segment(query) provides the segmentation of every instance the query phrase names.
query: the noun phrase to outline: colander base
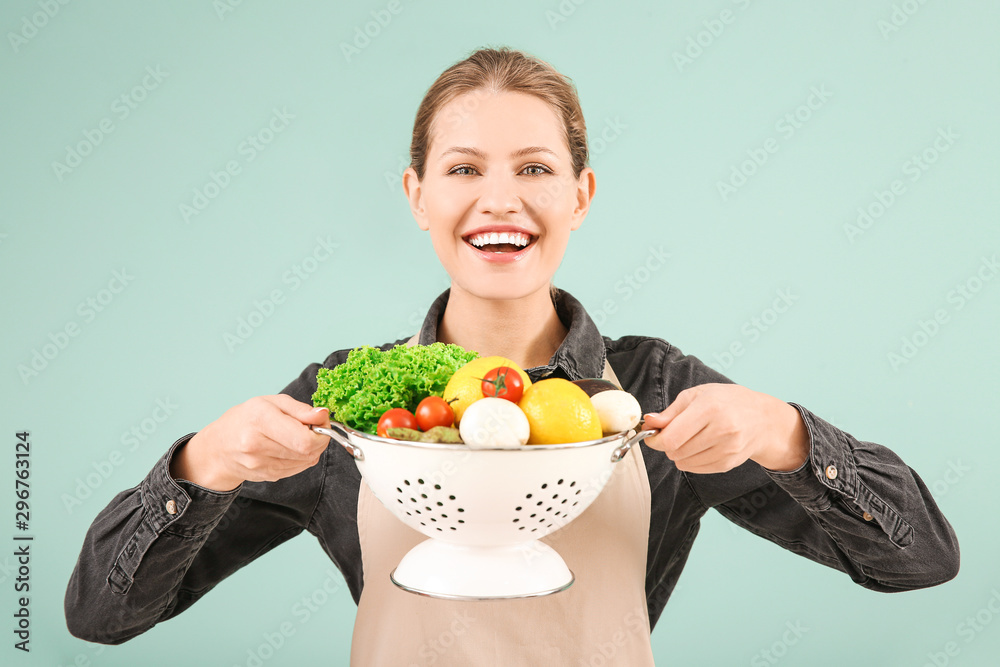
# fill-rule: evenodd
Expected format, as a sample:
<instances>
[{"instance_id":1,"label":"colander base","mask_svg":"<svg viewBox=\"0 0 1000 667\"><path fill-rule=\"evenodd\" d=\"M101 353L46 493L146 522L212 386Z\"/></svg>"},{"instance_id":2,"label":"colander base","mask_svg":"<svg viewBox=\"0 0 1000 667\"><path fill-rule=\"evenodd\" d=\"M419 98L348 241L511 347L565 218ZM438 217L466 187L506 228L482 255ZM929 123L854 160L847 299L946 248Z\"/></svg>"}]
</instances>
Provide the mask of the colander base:
<instances>
[{"instance_id":1,"label":"colander base","mask_svg":"<svg viewBox=\"0 0 1000 667\"><path fill-rule=\"evenodd\" d=\"M414 594L443 599L466 600L493 600L544 596L566 590L576 579L559 554L545 543L538 541L531 541L515 545L493 546L473 546L452 544L428 538L409 551L390 575L391 582L401 589Z\"/></svg>"}]
</instances>

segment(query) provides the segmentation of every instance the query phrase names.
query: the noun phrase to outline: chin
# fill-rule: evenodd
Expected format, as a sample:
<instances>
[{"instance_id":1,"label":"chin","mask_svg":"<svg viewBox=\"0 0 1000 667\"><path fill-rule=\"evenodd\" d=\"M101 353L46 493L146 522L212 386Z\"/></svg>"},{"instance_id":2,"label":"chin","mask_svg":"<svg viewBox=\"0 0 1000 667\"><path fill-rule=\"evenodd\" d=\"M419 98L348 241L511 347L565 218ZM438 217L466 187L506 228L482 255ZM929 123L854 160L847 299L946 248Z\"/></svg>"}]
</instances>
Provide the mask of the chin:
<instances>
[{"instance_id":1,"label":"chin","mask_svg":"<svg viewBox=\"0 0 1000 667\"><path fill-rule=\"evenodd\" d=\"M465 291L479 298L487 300L515 300L524 298L535 293L541 289L548 289L550 281L541 282L535 281L528 282L517 276L494 276L487 280L482 279L466 282L452 281Z\"/></svg>"}]
</instances>

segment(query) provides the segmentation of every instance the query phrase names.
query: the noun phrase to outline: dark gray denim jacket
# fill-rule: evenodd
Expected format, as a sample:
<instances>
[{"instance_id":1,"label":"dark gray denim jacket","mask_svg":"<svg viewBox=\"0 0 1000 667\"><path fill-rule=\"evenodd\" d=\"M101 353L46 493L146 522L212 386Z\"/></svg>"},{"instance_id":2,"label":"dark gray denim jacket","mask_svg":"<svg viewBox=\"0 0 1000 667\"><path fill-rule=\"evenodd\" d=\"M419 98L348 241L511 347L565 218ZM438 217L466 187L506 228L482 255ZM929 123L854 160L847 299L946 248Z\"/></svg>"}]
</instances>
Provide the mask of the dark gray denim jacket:
<instances>
[{"instance_id":1,"label":"dark gray denim jacket","mask_svg":"<svg viewBox=\"0 0 1000 667\"><path fill-rule=\"evenodd\" d=\"M955 534L919 476L888 448L857 439L795 403L811 439L809 459L798 471L770 472L750 461L726 473L701 475L680 472L663 453L641 445L651 491L651 511L645 584L651 628L655 624L681 573L705 513L712 507L736 524L791 551L846 573L857 584L876 591L893 592L932 586L954 578L959 568L959 548ZM315 467L276 482L245 482L232 492L220 493L169 476L169 460L194 433L178 438L141 483L116 495L91 524L65 595L65 616L71 634L95 642L119 644L184 611L228 575L304 530L312 534L341 571L356 603L364 585L356 515L360 475L350 454L333 443ZM628 336L615 340L602 337L580 303L566 292L554 291L557 312L570 331L548 365L528 370L533 380L546 376L571 378L600 377L606 358L625 389L637 397L644 412L660 412L685 388L710 382L732 382L706 365L659 338ZM320 364L312 363L281 392L310 404ZM422 345L435 342L438 322L448 298L447 290L432 304L419 334ZM344 361L349 350L338 350L321 364L329 369Z\"/></svg>"}]
</instances>

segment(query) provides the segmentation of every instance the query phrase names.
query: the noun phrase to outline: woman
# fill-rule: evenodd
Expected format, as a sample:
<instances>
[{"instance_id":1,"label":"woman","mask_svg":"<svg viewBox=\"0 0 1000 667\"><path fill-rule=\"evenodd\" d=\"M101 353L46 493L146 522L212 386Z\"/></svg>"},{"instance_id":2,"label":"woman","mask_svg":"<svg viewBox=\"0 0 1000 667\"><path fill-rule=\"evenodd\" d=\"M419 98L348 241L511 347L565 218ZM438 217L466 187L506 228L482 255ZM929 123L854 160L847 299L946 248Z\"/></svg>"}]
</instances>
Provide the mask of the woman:
<instances>
[{"instance_id":1,"label":"woman","mask_svg":"<svg viewBox=\"0 0 1000 667\"><path fill-rule=\"evenodd\" d=\"M578 519L549 536L578 578L573 586L556 596L491 602L447 601L413 595L391 586L387 572L421 538L375 501L348 454L308 427L328 423L328 413L309 405L319 364L311 364L277 396L252 397L200 431L178 439L139 487L118 494L93 522L66 594L67 621L73 635L94 641L119 644L186 609L225 576L304 529L314 534L343 573L359 607L352 644L352 665L442 664L478 665L587 664L598 654L611 664L652 665L649 635L673 589L698 530L700 517L713 507L736 523L803 556L847 573L857 584L884 592L936 585L955 577L960 559L955 535L917 475L884 446L858 440L797 405L739 386L661 339L632 335L614 341L602 336L577 300L551 285L571 233L583 222L595 192L595 173L588 167L585 122L572 84L545 63L508 49L482 49L445 71L429 89L418 111L403 185L413 214L451 278L451 288L433 302L417 338L421 345L439 341L514 360L535 379L611 376L638 398L657 434L632 450L600 496ZM333 367L345 360L348 349L331 353L322 366Z\"/></svg>"}]
</instances>

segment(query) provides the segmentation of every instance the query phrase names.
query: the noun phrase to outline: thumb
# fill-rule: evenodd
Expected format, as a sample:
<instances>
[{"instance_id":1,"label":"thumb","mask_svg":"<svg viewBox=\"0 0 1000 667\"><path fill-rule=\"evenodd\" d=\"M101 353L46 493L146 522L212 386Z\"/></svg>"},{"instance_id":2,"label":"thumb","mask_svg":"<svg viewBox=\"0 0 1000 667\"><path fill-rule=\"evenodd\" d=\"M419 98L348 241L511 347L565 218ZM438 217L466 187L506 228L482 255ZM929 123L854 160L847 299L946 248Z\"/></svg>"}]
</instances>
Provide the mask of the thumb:
<instances>
[{"instance_id":1,"label":"thumb","mask_svg":"<svg viewBox=\"0 0 1000 667\"><path fill-rule=\"evenodd\" d=\"M300 418L304 424L308 424L320 426L329 426L330 418L329 413L329 409L325 407L315 407L308 411Z\"/></svg>"},{"instance_id":2,"label":"thumb","mask_svg":"<svg viewBox=\"0 0 1000 667\"><path fill-rule=\"evenodd\" d=\"M315 407L307 403L299 401L286 394L278 394L278 395L267 397L280 411L306 425L326 425L329 421L329 409L326 407Z\"/></svg>"},{"instance_id":3,"label":"thumb","mask_svg":"<svg viewBox=\"0 0 1000 667\"><path fill-rule=\"evenodd\" d=\"M669 404L667 408L658 413L647 413L644 417L644 425L651 428L664 429L682 412L685 407L690 404L693 398L693 394L685 390L679 393L673 402Z\"/></svg>"}]
</instances>

